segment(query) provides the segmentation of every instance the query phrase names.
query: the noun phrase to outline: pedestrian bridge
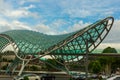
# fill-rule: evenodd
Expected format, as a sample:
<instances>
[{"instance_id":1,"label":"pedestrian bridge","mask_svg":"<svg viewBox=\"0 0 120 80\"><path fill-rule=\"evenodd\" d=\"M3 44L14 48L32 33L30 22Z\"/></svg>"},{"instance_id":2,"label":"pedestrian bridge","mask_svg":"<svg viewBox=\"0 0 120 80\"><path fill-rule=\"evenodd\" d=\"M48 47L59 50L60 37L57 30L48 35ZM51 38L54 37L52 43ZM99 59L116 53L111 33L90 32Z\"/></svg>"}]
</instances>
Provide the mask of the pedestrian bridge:
<instances>
[{"instance_id":1,"label":"pedestrian bridge","mask_svg":"<svg viewBox=\"0 0 120 80\"><path fill-rule=\"evenodd\" d=\"M7 71L10 72L8 71L14 72L17 66L20 64L22 65L21 71L23 70L25 65L30 61L35 59L39 59L41 61L51 65L52 66L56 68L64 71L70 74L65 62L69 62L82 59L80 55L88 53L88 54L92 53L92 51L96 49L98 45L102 42L109 32L110 31L114 21L114 18L112 17L107 17L107 18L100 20L99 20L92 24L80 30L66 34L58 35L49 35L33 31L25 30L12 30L0 33L0 54L4 56L3 52L9 49L13 50L14 51L14 55L16 56L13 63L12 63L8 66ZM52 64L46 61L48 59L44 57L47 55L51 56L51 58L55 59L60 65L60 66Z\"/></svg>"}]
</instances>

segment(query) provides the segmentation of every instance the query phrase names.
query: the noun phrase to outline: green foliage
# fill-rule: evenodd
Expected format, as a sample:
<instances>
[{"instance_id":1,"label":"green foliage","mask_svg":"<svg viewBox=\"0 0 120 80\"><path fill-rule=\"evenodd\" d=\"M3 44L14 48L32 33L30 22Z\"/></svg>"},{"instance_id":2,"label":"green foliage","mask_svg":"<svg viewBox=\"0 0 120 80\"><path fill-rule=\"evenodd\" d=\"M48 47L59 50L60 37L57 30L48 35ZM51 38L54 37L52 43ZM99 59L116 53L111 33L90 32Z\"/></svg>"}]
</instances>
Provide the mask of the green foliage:
<instances>
[{"instance_id":1,"label":"green foliage","mask_svg":"<svg viewBox=\"0 0 120 80\"><path fill-rule=\"evenodd\" d=\"M108 74L112 73L111 72L111 66L113 65L110 65L116 61L116 58L112 57L108 56L110 57L106 56L103 56L105 57L99 57L98 59L101 65L103 70ZM114 48L109 47L105 48L102 52L103 54L106 53L117 53L117 50Z\"/></svg>"},{"instance_id":2,"label":"green foliage","mask_svg":"<svg viewBox=\"0 0 120 80\"><path fill-rule=\"evenodd\" d=\"M56 70L54 67L51 66L51 65L57 66L57 64L56 62L55 59L47 59L47 61L46 62L48 62L49 64L46 63L46 67L48 71L53 71L53 70ZM50 65L51 64L51 65Z\"/></svg>"},{"instance_id":3,"label":"green foliage","mask_svg":"<svg viewBox=\"0 0 120 80\"><path fill-rule=\"evenodd\" d=\"M69 80L75 80L73 78L69 78Z\"/></svg>"},{"instance_id":4,"label":"green foliage","mask_svg":"<svg viewBox=\"0 0 120 80\"><path fill-rule=\"evenodd\" d=\"M99 61L97 60L92 62L91 62L89 66L90 67L91 67L92 72L95 73L99 73L100 72L102 67Z\"/></svg>"},{"instance_id":5,"label":"green foliage","mask_svg":"<svg viewBox=\"0 0 120 80\"><path fill-rule=\"evenodd\" d=\"M47 59L46 62L46 69L49 71L58 71L58 69L63 68L65 67L62 65L64 62L62 59L58 58L59 59L54 60L56 59Z\"/></svg>"},{"instance_id":6,"label":"green foliage","mask_svg":"<svg viewBox=\"0 0 120 80\"><path fill-rule=\"evenodd\" d=\"M105 65L109 63L114 62L115 58L111 57L105 57L107 56L103 57L99 57L99 62L100 60L101 65ZM117 53L117 52L115 48L108 47L104 49L102 53Z\"/></svg>"},{"instance_id":7,"label":"green foliage","mask_svg":"<svg viewBox=\"0 0 120 80\"><path fill-rule=\"evenodd\" d=\"M37 71L38 69L38 67L33 65L34 66L32 66L29 68L33 71Z\"/></svg>"},{"instance_id":8,"label":"green foliage","mask_svg":"<svg viewBox=\"0 0 120 80\"><path fill-rule=\"evenodd\" d=\"M77 70L83 68L85 68L79 64L69 64L70 67L68 68L71 70Z\"/></svg>"},{"instance_id":9,"label":"green foliage","mask_svg":"<svg viewBox=\"0 0 120 80\"><path fill-rule=\"evenodd\" d=\"M117 53L117 50L114 48L108 47L104 49L102 53Z\"/></svg>"},{"instance_id":10,"label":"green foliage","mask_svg":"<svg viewBox=\"0 0 120 80\"><path fill-rule=\"evenodd\" d=\"M30 79L26 76L25 75L24 80L28 80Z\"/></svg>"},{"instance_id":11,"label":"green foliage","mask_svg":"<svg viewBox=\"0 0 120 80\"><path fill-rule=\"evenodd\" d=\"M117 70L115 69L120 67L120 58L118 57L116 57L114 62L113 62L111 67L112 69L113 70Z\"/></svg>"}]
</instances>

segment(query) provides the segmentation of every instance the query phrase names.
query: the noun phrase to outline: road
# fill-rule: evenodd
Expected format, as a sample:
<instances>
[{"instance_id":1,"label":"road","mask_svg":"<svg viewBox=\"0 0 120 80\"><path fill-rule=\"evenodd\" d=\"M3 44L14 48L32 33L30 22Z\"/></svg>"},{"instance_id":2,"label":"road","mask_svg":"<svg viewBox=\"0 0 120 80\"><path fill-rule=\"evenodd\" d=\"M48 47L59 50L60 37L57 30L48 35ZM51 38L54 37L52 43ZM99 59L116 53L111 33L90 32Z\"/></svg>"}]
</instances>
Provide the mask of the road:
<instances>
[{"instance_id":1,"label":"road","mask_svg":"<svg viewBox=\"0 0 120 80\"><path fill-rule=\"evenodd\" d=\"M63 74L50 74L55 76L55 80L69 80L70 76ZM5 75L4 75L0 75L0 80L12 80L14 76L15 77L15 75L13 76ZM44 76L42 75L40 74L40 76ZM45 74L44 73L44 75L45 75Z\"/></svg>"},{"instance_id":2,"label":"road","mask_svg":"<svg viewBox=\"0 0 120 80\"><path fill-rule=\"evenodd\" d=\"M12 78L0 78L0 80L12 80Z\"/></svg>"}]
</instances>

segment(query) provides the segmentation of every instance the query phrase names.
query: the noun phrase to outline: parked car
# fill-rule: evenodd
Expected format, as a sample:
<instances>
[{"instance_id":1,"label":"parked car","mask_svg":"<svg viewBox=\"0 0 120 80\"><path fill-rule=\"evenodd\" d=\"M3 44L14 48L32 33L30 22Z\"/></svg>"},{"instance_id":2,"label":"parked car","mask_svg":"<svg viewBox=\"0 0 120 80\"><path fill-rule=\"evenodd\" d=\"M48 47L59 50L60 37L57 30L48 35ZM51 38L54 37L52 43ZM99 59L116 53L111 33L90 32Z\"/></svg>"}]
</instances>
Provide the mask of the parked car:
<instances>
[{"instance_id":1,"label":"parked car","mask_svg":"<svg viewBox=\"0 0 120 80\"><path fill-rule=\"evenodd\" d=\"M40 79L41 77L35 74L25 74L20 76L14 77L14 79L12 80L25 80L23 79L28 78L30 80L42 80Z\"/></svg>"},{"instance_id":2,"label":"parked car","mask_svg":"<svg viewBox=\"0 0 120 80\"><path fill-rule=\"evenodd\" d=\"M55 80L55 75L49 74L42 74L41 76L41 80Z\"/></svg>"},{"instance_id":3,"label":"parked car","mask_svg":"<svg viewBox=\"0 0 120 80\"><path fill-rule=\"evenodd\" d=\"M120 80L120 75L117 75L113 76L107 79L108 80Z\"/></svg>"},{"instance_id":4,"label":"parked car","mask_svg":"<svg viewBox=\"0 0 120 80\"><path fill-rule=\"evenodd\" d=\"M77 75L73 75L73 79L78 80L85 80L86 78L86 74L75 74Z\"/></svg>"}]
</instances>

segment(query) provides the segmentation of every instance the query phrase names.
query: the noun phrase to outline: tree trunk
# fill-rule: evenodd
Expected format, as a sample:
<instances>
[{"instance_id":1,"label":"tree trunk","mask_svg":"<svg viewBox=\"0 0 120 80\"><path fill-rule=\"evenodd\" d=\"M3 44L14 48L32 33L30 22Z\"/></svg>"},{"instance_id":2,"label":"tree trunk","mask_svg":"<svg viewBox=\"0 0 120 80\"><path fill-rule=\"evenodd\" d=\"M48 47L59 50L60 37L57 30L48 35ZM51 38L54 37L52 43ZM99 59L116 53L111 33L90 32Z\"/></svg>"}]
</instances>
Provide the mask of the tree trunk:
<instances>
[{"instance_id":1,"label":"tree trunk","mask_svg":"<svg viewBox=\"0 0 120 80\"><path fill-rule=\"evenodd\" d=\"M107 75L110 75L111 73L111 63L110 63L106 65L105 71Z\"/></svg>"}]
</instances>

